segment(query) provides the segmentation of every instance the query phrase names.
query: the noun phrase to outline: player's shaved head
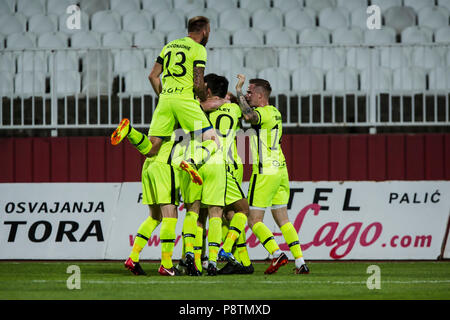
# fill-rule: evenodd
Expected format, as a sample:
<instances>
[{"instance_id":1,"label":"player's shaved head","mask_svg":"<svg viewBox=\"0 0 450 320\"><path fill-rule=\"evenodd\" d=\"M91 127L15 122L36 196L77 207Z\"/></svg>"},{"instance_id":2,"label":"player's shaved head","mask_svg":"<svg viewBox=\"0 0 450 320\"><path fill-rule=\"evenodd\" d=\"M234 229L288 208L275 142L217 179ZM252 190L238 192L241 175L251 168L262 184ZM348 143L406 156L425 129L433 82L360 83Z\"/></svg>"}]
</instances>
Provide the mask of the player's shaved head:
<instances>
[{"instance_id":1,"label":"player's shaved head","mask_svg":"<svg viewBox=\"0 0 450 320\"><path fill-rule=\"evenodd\" d=\"M253 84L255 88L256 89L260 89L265 95L267 99L269 98L272 90L270 83L266 80L258 78L254 78L249 80L249 84Z\"/></svg>"},{"instance_id":2,"label":"player's shaved head","mask_svg":"<svg viewBox=\"0 0 450 320\"><path fill-rule=\"evenodd\" d=\"M211 94L218 97L223 98L227 95L229 82L228 81L225 77L212 73L210 73L204 77L204 82L205 82L208 89L211 90Z\"/></svg>"}]
</instances>

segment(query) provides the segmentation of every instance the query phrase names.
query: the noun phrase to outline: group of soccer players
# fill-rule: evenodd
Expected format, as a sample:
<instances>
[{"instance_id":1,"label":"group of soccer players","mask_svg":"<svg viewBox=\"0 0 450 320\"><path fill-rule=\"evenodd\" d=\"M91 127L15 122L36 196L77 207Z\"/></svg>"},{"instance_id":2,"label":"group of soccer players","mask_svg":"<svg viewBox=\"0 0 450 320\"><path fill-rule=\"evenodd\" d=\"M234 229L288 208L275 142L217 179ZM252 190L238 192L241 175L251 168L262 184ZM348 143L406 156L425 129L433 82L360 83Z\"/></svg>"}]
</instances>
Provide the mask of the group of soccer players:
<instances>
[{"instance_id":1,"label":"group of soccer players","mask_svg":"<svg viewBox=\"0 0 450 320\"><path fill-rule=\"evenodd\" d=\"M128 119L123 119L111 137L112 144L117 145L126 137L146 158L142 170L143 203L150 207L150 216L139 226L129 258L125 262L125 267L138 276L146 274L139 263L140 253L147 243L152 232L160 223L161 255L160 275L169 276L179 275L183 269L188 275L200 276L205 268L208 275L239 273L248 274L254 271L246 247L245 228L247 224L273 258L265 273L272 274L288 262L288 257L280 249L272 233L263 222L265 210L270 207L275 221L279 227L295 259L295 274L305 274L310 272L304 261L297 232L288 218L289 181L287 167L281 147L282 121L280 112L273 106L269 105L270 83L262 79L250 79L247 94L241 92L246 76L238 75L235 96L228 91L228 81L225 77L214 74L204 75L207 57L205 48L210 32L209 18L198 16L188 20L188 36L170 42L164 46L149 75L150 82L159 99L147 136L134 129ZM237 151L236 136L242 118L252 126L251 145L253 168L247 198L242 190L243 165ZM183 256L176 268L173 263L172 258L175 241L180 193L187 212L183 221ZM221 270L216 269L218 258L228 262ZM207 249L205 249L207 223ZM202 262L202 258L207 256L207 261Z\"/></svg>"}]
</instances>

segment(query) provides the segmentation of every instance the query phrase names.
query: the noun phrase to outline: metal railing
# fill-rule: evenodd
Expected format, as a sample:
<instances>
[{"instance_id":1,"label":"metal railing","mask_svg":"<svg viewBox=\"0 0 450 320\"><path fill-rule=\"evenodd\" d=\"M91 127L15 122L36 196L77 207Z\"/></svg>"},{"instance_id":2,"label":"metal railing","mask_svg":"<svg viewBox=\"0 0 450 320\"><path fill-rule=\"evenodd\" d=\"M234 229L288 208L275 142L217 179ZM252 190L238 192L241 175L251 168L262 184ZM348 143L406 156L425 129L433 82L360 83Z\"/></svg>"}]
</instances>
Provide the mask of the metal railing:
<instances>
[{"instance_id":1,"label":"metal railing","mask_svg":"<svg viewBox=\"0 0 450 320\"><path fill-rule=\"evenodd\" d=\"M334 127L347 126L376 128L382 126L440 126L449 125L450 71L450 44L397 45L329 45L276 47L224 47L208 48L208 60L206 73L213 72L226 76L230 82L230 91L234 91L236 73L244 73L248 78L259 77L268 79L273 87L271 102L281 110L285 127ZM161 48L98 48L94 49L33 49L17 51L7 49L0 51L0 129L50 129L55 130L73 128L114 128L122 117L129 117L136 127L148 127L157 102L147 77Z\"/></svg>"}]
</instances>

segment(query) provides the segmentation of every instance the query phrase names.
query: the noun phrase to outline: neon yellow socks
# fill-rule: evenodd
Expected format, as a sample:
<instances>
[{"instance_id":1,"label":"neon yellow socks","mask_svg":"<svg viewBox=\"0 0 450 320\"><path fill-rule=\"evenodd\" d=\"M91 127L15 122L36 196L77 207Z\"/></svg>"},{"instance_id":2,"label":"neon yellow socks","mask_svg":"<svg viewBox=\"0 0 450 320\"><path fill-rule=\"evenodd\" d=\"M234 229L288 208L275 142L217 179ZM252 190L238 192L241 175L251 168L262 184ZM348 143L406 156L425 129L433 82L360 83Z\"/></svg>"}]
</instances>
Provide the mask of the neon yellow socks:
<instances>
[{"instance_id":1,"label":"neon yellow socks","mask_svg":"<svg viewBox=\"0 0 450 320\"><path fill-rule=\"evenodd\" d=\"M209 261L215 263L217 262L218 252L220 247L221 239L222 218L217 217L213 217L209 219L208 241L209 251Z\"/></svg>"},{"instance_id":2,"label":"neon yellow socks","mask_svg":"<svg viewBox=\"0 0 450 320\"><path fill-rule=\"evenodd\" d=\"M274 239L273 233L271 232L263 222L258 222L253 225L252 231L257 237L261 243L270 254L272 254L280 248Z\"/></svg>"},{"instance_id":3,"label":"neon yellow socks","mask_svg":"<svg viewBox=\"0 0 450 320\"><path fill-rule=\"evenodd\" d=\"M197 231L194 244L194 251L195 263L197 267L197 268L201 273L202 269L202 260L201 262L203 243L203 227L201 226L197 226Z\"/></svg>"},{"instance_id":4,"label":"neon yellow socks","mask_svg":"<svg viewBox=\"0 0 450 320\"><path fill-rule=\"evenodd\" d=\"M173 267L172 258L173 253L176 234L176 228L177 218L172 218L166 217L162 219L160 234L161 244L161 263L165 269L169 269Z\"/></svg>"},{"instance_id":5,"label":"neon yellow socks","mask_svg":"<svg viewBox=\"0 0 450 320\"><path fill-rule=\"evenodd\" d=\"M245 230L243 230L240 235L237 241L236 248L238 254L234 256L236 257L236 259L242 263L242 265L246 267L250 265L251 263L248 253L247 247L246 244L246 237Z\"/></svg>"},{"instance_id":6,"label":"neon yellow socks","mask_svg":"<svg viewBox=\"0 0 450 320\"><path fill-rule=\"evenodd\" d=\"M187 211L186 214L183 225L183 239L185 246L185 254L192 254L194 257L194 244L196 236L197 230L197 226L198 214L192 211Z\"/></svg>"},{"instance_id":7,"label":"neon yellow socks","mask_svg":"<svg viewBox=\"0 0 450 320\"><path fill-rule=\"evenodd\" d=\"M237 240L244 229L247 222L247 217L245 214L241 213L235 213L230 223L229 231L228 232L226 238L224 242L223 248L225 252L231 252L233 246L236 240Z\"/></svg>"},{"instance_id":8,"label":"neon yellow socks","mask_svg":"<svg viewBox=\"0 0 450 320\"><path fill-rule=\"evenodd\" d=\"M151 142L150 141L147 136L136 130L130 125L130 131L127 136L127 137L131 144L133 144L138 150L141 154L145 155L151 150L152 146Z\"/></svg>"},{"instance_id":9,"label":"neon yellow socks","mask_svg":"<svg viewBox=\"0 0 450 320\"><path fill-rule=\"evenodd\" d=\"M303 257L302 251L300 246L298 234L291 222L289 222L285 224L280 228L284 238L290 249L290 250L296 260L297 259Z\"/></svg>"},{"instance_id":10,"label":"neon yellow socks","mask_svg":"<svg viewBox=\"0 0 450 320\"><path fill-rule=\"evenodd\" d=\"M160 221L156 220L149 216L140 226L139 228L133 244L132 250L129 256L134 262L139 262L140 253L147 243L151 234L158 225L159 225Z\"/></svg>"}]
</instances>

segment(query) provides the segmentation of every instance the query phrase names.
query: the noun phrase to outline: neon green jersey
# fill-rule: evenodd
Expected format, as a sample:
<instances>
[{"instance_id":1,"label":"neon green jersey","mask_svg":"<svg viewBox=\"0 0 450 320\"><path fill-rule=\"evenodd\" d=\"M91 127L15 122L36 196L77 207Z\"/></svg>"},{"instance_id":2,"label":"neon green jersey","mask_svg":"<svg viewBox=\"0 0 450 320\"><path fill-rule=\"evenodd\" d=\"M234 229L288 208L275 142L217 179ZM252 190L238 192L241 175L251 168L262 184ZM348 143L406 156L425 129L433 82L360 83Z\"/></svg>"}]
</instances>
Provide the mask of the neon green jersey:
<instances>
[{"instance_id":1,"label":"neon green jersey","mask_svg":"<svg viewBox=\"0 0 450 320\"><path fill-rule=\"evenodd\" d=\"M258 107L253 110L259 114L259 122L251 127L255 130L255 134L251 138L251 147L253 163L253 173L267 174L277 172L274 169L285 166L285 158L281 148L282 126L282 118L278 109L271 105L268 105L264 107Z\"/></svg>"},{"instance_id":2,"label":"neon green jersey","mask_svg":"<svg viewBox=\"0 0 450 320\"><path fill-rule=\"evenodd\" d=\"M237 151L236 138L236 133L240 128L240 118L243 116L240 108L237 104L231 103L225 103L216 110L210 113L209 114L209 118L216 131L218 137L219 137L221 145L223 146L224 155L228 164L243 164Z\"/></svg>"},{"instance_id":3,"label":"neon green jersey","mask_svg":"<svg viewBox=\"0 0 450 320\"><path fill-rule=\"evenodd\" d=\"M196 42L191 37L186 37L174 40L165 45L156 60L159 63L163 66L162 81L162 91L159 98L170 97L175 97L194 98L193 85L193 67L206 67L207 54L204 46Z\"/></svg>"}]
</instances>

